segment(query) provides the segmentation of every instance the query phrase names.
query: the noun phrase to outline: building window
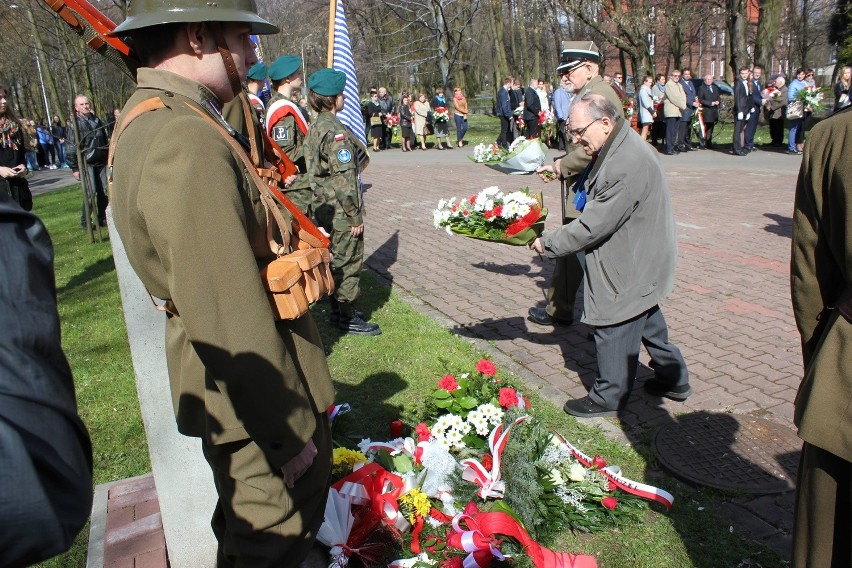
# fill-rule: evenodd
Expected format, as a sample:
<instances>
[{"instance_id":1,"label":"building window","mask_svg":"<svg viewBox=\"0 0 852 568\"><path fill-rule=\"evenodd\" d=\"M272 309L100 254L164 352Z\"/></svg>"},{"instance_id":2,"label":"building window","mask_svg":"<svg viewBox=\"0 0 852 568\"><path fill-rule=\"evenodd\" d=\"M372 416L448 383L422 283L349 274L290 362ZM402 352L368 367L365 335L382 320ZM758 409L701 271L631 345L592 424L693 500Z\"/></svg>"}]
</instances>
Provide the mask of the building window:
<instances>
[{"instance_id":1,"label":"building window","mask_svg":"<svg viewBox=\"0 0 852 568\"><path fill-rule=\"evenodd\" d=\"M716 47L717 43L717 28L716 30L715 28L711 30L711 47Z\"/></svg>"},{"instance_id":2,"label":"building window","mask_svg":"<svg viewBox=\"0 0 852 568\"><path fill-rule=\"evenodd\" d=\"M721 47L725 47L726 30L722 30L721 32L720 45Z\"/></svg>"},{"instance_id":3,"label":"building window","mask_svg":"<svg viewBox=\"0 0 852 568\"><path fill-rule=\"evenodd\" d=\"M648 39L649 53L652 57L655 53L655 33L649 33L647 37Z\"/></svg>"},{"instance_id":4,"label":"building window","mask_svg":"<svg viewBox=\"0 0 852 568\"><path fill-rule=\"evenodd\" d=\"M716 74L716 62L714 58L710 63L710 74L714 76L715 78Z\"/></svg>"}]
</instances>

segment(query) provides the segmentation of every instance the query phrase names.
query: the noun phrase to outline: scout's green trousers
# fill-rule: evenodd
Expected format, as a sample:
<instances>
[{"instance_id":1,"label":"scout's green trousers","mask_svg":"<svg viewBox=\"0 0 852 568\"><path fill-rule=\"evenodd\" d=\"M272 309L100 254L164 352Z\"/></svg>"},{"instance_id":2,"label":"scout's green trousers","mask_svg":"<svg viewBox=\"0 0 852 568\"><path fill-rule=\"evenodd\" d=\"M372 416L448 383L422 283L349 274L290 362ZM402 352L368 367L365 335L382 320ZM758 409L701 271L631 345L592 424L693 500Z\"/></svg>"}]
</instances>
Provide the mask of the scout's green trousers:
<instances>
[{"instance_id":1,"label":"scout's green trousers","mask_svg":"<svg viewBox=\"0 0 852 568\"><path fill-rule=\"evenodd\" d=\"M360 275L363 263L364 247L363 235L358 237L352 237L348 225L344 228L339 221L335 220L334 229L331 236L331 250L333 254L331 270L335 285L334 298L342 304L353 305L359 294Z\"/></svg>"},{"instance_id":2,"label":"scout's green trousers","mask_svg":"<svg viewBox=\"0 0 852 568\"><path fill-rule=\"evenodd\" d=\"M250 439L216 445L202 441L202 449L211 469L219 498L211 523L218 542L217 568L267 568L298 565L309 553L323 520L331 465L331 440L329 419L326 413L316 415L317 427L312 437L318 453L308 471L288 489L279 470L274 470L259 447Z\"/></svg>"}]
</instances>

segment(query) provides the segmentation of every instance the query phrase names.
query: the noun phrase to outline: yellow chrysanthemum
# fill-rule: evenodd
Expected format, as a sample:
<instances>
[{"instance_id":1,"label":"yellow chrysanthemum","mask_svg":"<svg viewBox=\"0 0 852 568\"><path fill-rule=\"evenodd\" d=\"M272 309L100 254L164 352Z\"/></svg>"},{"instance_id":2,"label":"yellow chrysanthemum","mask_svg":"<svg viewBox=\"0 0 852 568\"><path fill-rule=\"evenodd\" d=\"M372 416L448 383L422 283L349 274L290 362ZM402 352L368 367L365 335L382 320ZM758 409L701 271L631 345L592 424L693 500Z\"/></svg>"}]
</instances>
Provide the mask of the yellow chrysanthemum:
<instances>
[{"instance_id":1,"label":"yellow chrysanthemum","mask_svg":"<svg viewBox=\"0 0 852 568\"><path fill-rule=\"evenodd\" d=\"M335 448L333 451L333 467L335 472L344 473L351 472L355 464L368 461L364 453L346 448Z\"/></svg>"},{"instance_id":2,"label":"yellow chrysanthemum","mask_svg":"<svg viewBox=\"0 0 852 568\"><path fill-rule=\"evenodd\" d=\"M428 516L432 506L427 495L418 489L413 489L412 491L400 497L399 501L401 509L410 523L415 524L417 516L425 517Z\"/></svg>"}]
</instances>

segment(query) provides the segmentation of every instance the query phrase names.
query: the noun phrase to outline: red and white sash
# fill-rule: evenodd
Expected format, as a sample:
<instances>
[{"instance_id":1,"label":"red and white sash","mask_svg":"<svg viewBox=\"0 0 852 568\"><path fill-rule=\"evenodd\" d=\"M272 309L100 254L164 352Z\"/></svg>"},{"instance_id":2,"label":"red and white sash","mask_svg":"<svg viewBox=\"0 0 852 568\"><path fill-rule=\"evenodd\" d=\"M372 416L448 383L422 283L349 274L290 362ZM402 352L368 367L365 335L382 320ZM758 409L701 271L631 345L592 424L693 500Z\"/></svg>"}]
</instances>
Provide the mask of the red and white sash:
<instances>
[{"instance_id":1,"label":"red and white sash","mask_svg":"<svg viewBox=\"0 0 852 568\"><path fill-rule=\"evenodd\" d=\"M308 126L300 109L295 104L288 100L282 98L271 103L267 111L265 125L267 132L271 137L272 129L277 123L288 115L293 116L297 126L302 135L306 134L308 130Z\"/></svg>"}]
</instances>

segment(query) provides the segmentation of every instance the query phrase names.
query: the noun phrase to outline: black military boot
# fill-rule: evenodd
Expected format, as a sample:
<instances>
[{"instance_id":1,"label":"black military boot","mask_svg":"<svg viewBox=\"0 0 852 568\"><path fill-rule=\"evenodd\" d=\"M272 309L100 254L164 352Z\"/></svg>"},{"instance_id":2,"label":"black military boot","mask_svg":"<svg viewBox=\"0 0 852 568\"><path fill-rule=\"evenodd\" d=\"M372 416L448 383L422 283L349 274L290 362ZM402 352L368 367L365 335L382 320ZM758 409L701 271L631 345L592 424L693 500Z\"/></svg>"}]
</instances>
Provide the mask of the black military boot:
<instances>
[{"instance_id":1,"label":"black military boot","mask_svg":"<svg viewBox=\"0 0 852 568\"><path fill-rule=\"evenodd\" d=\"M349 333L361 335L368 335L373 336L381 334L381 329L377 324L369 322L365 322L361 314L349 305L345 303L339 303L339 319L337 323L337 328L345 333Z\"/></svg>"},{"instance_id":2,"label":"black military boot","mask_svg":"<svg viewBox=\"0 0 852 568\"><path fill-rule=\"evenodd\" d=\"M340 320L340 305L338 301L332 296L329 297L330 309L330 313L329 318L329 322L336 325ZM362 319L364 318L364 314L357 309L351 308L353 314Z\"/></svg>"}]
</instances>

